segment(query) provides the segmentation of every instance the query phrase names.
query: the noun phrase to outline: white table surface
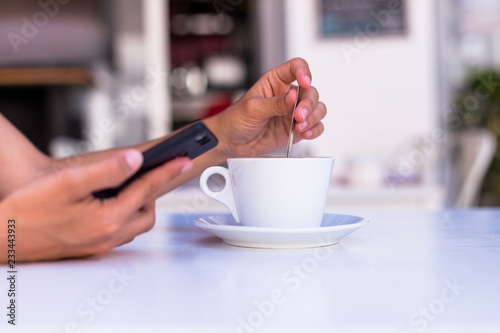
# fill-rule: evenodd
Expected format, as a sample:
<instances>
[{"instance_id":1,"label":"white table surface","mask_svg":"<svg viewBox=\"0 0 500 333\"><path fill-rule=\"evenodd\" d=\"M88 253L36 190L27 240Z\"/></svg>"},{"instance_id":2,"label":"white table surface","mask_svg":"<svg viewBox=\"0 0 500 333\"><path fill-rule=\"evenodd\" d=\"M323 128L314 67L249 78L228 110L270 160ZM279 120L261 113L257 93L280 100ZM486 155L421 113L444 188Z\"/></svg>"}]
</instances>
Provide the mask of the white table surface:
<instances>
[{"instance_id":1,"label":"white table surface","mask_svg":"<svg viewBox=\"0 0 500 333\"><path fill-rule=\"evenodd\" d=\"M275 250L240 248L227 245L191 223L195 215L170 215L159 211L157 224L153 230L109 254L86 259L18 265L18 303L16 328L8 324L4 313L0 325L0 332L307 332L500 332L500 210L444 211L368 211L358 214L370 219L370 223L342 240L338 245L323 248L292 250ZM6 280L0 286L7 291Z\"/></svg>"}]
</instances>

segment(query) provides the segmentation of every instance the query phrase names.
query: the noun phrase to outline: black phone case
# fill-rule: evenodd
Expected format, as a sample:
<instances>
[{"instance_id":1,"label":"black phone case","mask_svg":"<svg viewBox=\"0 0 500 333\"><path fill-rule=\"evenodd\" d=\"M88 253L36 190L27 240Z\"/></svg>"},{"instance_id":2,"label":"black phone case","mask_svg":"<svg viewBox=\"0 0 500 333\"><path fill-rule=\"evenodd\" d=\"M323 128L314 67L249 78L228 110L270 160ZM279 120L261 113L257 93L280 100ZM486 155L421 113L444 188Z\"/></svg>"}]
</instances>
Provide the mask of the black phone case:
<instances>
[{"instance_id":1,"label":"black phone case","mask_svg":"<svg viewBox=\"0 0 500 333\"><path fill-rule=\"evenodd\" d=\"M107 189L96 192L92 195L97 198L103 199L115 196L128 185L133 181L151 170L163 164L168 161L178 157L186 156L193 159L213 148L219 143L214 134L201 122L197 122L183 129L177 133L161 142L143 153L144 162L139 170L130 178L117 188Z\"/></svg>"}]
</instances>

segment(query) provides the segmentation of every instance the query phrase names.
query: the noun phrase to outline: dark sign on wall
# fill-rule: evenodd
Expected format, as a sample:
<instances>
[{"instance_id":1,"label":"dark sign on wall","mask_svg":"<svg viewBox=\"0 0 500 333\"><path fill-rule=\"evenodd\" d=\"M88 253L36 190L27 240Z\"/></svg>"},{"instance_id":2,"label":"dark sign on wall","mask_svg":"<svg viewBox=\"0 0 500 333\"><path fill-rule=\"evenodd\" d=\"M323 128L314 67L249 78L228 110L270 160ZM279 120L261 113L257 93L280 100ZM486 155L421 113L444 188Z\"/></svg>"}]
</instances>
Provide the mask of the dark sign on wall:
<instances>
[{"instance_id":1,"label":"dark sign on wall","mask_svg":"<svg viewBox=\"0 0 500 333\"><path fill-rule=\"evenodd\" d=\"M320 0L320 9L321 35L325 37L347 36L356 34L362 32L369 34L400 34L405 32L405 21L404 0Z\"/></svg>"}]
</instances>

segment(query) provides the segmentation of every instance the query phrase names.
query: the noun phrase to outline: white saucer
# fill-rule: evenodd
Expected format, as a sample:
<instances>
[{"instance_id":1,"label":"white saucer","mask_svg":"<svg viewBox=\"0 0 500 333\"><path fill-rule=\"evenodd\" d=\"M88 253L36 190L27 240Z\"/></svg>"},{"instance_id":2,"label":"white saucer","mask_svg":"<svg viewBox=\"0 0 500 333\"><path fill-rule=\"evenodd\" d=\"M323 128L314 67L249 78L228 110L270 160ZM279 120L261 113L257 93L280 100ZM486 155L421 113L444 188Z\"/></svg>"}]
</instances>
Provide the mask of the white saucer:
<instances>
[{"instance_id":1,"label":"white saucer","mask_svg":"<svg viewBox=\"0 0 500 333\"><path fill-rule=\"evenodd\" d=\"M226 244L243 247L262 248L305 248L332 245L338 243L340 239L346 236L361 227L367 224L368 220L361 217L335 214L326 214L324 215L321 227L315 228L291 229L271 228L253 227L243 226L237 223L231 215L227 214L203 217L195 220L194 224L203 229L222 239Z\"/></svg>"}]
</instances>

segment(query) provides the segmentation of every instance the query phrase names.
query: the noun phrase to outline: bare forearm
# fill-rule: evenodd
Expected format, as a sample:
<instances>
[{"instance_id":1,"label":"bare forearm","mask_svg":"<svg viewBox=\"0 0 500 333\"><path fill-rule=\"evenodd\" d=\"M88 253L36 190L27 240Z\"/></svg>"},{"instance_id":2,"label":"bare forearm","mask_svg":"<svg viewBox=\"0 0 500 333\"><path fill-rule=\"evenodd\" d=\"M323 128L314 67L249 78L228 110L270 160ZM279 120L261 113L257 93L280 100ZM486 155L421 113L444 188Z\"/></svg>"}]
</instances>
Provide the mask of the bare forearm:
<instances>
[{"instance_id":1,"label":"bare forearm","mask_svg":"<svg viewBox=\"0 0 500 333\"><path fill-rule=\"evenodd\" d=\"M64 158L54 160L53 163L55 168L74 167L93 163L98 162L112 155L120 150L132 148L140 151L144 151L151 147L158 142L165 138L160 138L132 146L120 147L99 151L87 153L79 155L75 155Z\"/></svg>"},{"instance_id":2,"label":"bare forearm","mask_svg":"<svg viewBox=\"0 0 500 333\"><path fill-rule=\"evenodd\" d=\"M193 166L189 171L185 172L181 175L161 188L161 193L164 194L198 176L205 169L210 166L218 164L226 160L228 156L225 150L222 141L217 147L193 160ZM120 149L129 148L133 148L142 151L146 150L175 133L171 133L163 137L146 142L133 146L112 149L101 151L55 160L52 163L52 169L59 169L69 167L75 167L98 162L110 156ZM220 123L216 116L202 121L217 137L220 132Z\"/></svg>"},{"instance_id":3,"label":"bare forearm","mask_svg":"<svg viewBox=\"0 0 500 333\"><path fill-rule=\"evenodd\" d=\"M220 132L221 127L217 117L213 117L203 121L206 126L219 138L219 145L202 155L194 159L192 168L185 172L162 187L162 195L182 185L200 175L208 167L219 164L225 161L229 156L224 146L225 140L220 138L221 130Z\"/></svg>"},{"instance_id":4,"label":"bare forearm","mask_svg":"<svg viewBox=\"0 0 500 333\"><path fill-rule=\"evenodd\" d=\"M45 174L51 162L50 158L42 153L0 113L0 194L1 199L16 189Z\"/></svg>"},{"instance_id":5,"label":"bare forearm","mask_svg":"<svg viewBox=\"0 0 500 333\"><path fill-rule=\"evenodd\" d=\"M193 165L190 169L166 184L161 189L161 194L164 194L182 185L198 176L207 168L211 166L220 164L230 157L232 156L227 148L227 143L228 139L223 132L224 126L224 122L221 116L217 115L207 119L203 120L203 122L215 136L219 139L219 143L216 147L193 160Z\"/></svg>"}]
</instances>

